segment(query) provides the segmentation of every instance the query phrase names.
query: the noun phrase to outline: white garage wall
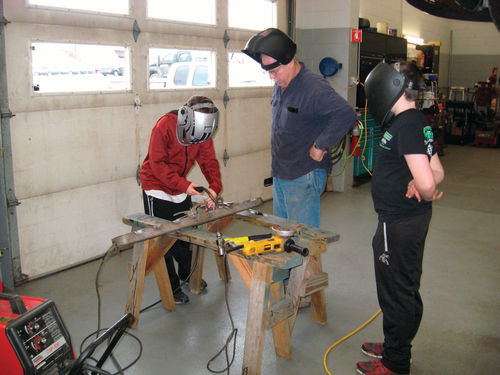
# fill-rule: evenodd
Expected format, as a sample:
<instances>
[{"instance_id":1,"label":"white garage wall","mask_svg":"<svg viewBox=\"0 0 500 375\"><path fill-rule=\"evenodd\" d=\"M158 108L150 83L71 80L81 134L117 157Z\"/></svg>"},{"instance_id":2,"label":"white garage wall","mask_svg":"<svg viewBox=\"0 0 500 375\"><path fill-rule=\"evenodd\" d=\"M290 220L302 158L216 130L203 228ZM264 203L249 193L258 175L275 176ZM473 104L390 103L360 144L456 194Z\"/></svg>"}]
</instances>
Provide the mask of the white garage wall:
<instances>
[{"instance_id":1,"label":"white garage wall","mask_svg":"<svg viewBox=\"0 0 500 375\"><path fill-rule=\"evenodd\" d=\"M223 177L223 199L238 201L260 196L265 199L272 198L272 188L262 186L264 178L269 176L270 161L269 136L271 88L227 88L227 50L241 50L254 31L227 29L227 0L217 0L217 27L196 26L146 19L145 1L130 0L131 16L125 17L28 8L23 0L4 0L4 15L9 22L6 27L6 51L10 110L16 115L11 120L11 131L16 195L21 204L17 209L21 265L21 272L32 278L59 270L102 255L110 245L112 238L130 230L120 221L124 215L143 210L141 192L136 180L136 171L146 154L151 129L160 116L184 103L187 98L195 93L213 98L221 113L220 127L214 139ZM32 90L29 47L32 41L53 41L60 42L130 46L132 89L126 92L59 95L41 95ZM217 87L212 89L152 92L147 89L147 50L152 46L171 48L199 48L216 50L217 56ZM279 27L285 30L285 0L278 0ZM201 172L197 168L189 177L202 184ZM135 19L141 31L135 43L132 31ZM223 39L226 29L230 39L226 50ZM225 149L230 157L225 167L222 159ZM230 99L225 109L223 102L225 90Z\"/></svg>"}]
</instances>

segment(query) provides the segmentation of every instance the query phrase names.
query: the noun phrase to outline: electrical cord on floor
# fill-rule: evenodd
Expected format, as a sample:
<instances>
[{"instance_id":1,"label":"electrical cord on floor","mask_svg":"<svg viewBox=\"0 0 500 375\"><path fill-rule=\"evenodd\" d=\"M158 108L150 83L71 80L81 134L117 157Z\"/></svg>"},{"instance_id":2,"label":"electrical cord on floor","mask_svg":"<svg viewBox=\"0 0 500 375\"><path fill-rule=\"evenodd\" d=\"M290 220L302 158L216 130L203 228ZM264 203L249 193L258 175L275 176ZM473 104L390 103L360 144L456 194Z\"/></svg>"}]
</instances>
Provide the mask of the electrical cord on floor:
<instances>
[{"instance_id":1,"label":"electrical cord on floor","mask_svg":"<svg viewBox=\"0 0 500 375\"><path fill-rule=\"evenodd\" d=\"M325 370L327 374L332 375L332 374L329 370L326 363L327 357L330 351L338 345L349 338L357 333L364 328L374 320L377 316L381 314L381 310L379 309L369 320L364 323L359 327L330 346L327 350L324 355L323 363Z\"/></svg>"},{"instance_id":2,"label":"electrical cord on floor","mask_svg":"<svg viewBox=\"0 0 500 375\"><path fill-rule=\"evenodd\" d=\"M134 365L139 360L142 355L143 348L142 343L139 338L127 331L124 331L124 334L129 336L136 341L139 345L139 354L132 362L122 369L120 365L112 353L110 356L119 370L119 371L115 373L109 375L116 375L118 374L123 375L125 371ZM80 353L83 352L83 348L85 343L96 333L98 334L107 330L107 328L103 328L96 332L93 332L87 336L83 339L80 345ZM93 358L94 357L89 357L89 359L97 363L97 359ZM91 366L87 362L84 366ZM103 373L108 375L108 372ZM105 370L100 369L101 371L105 371Z\"/></svg>"},{"instance_id":3,"label":"electrical cord on floor","mask_svg":"<svg viewBox=\"0 0 500 375\"><path fill-rule=\"evenodd\" d=\"M99 288L99 279L104 265L109 259L109 258L117 253L116 249L112 245L105 253L101 259L101 262L97 271L95 281L95 287L97 298L97 330L93 332L83 339L80 345L80 353L84 352L83 351L84 344L93 336L99 337L99 334L108 329L106 328L101 329L101 307L102 303ZM123 333L131 337L139 343L139 352L136 358L129 364L122 369L122 368L115 356L111 352L110 357L119 371L115 373L110 373L105 370L99 369L86 363L84 367L92 367L91 371L99 374L110 375L124 375L124 371L128 369L136 363L140 358L142 354L142 343L138 337L137 337L126 330ZM96 362L98 361L94 358L90 357L88 358Z\"/></svg>"},{"instance_id":4,"label":"electrical cord on floor","mask_svg":"<svg viewBox=\"0 0 500 375\"><path fill-rule=\"evenodd\" d=\"M194 272L197 268L200 255L199 251L198 253L194 264L191 268L191 270L188 276L185 281L182 281L179 286L172 291L173 295L174 294L189 282L190 278ZM140 310L140 313L144 312L160 303L161 299L147 306Z\"/></svg>"},{"instance_id":5,"label":"electrical cord on floor","mask_svg":"<svg viewBox=\"0 0 500 375\"><path fill-rule=\"evenodd\" d=\"M227 337L225 345L209 360L207 364L207 368L210 372L219 374L225 372L229 375L230 373L230 368L233 363L235 358L236 346L236 342L238 329L235 328L233 319L228 300L228 296L229 284L227 268L227 252L224 252L223 262L224 266L225 284L225 292L224 294L226 307L229 317L231 325L231 331L228 337ZM210 366L211 363L220 356L223 351L225 353L226 365L225 369L219 370L213 370ZM234 339L233 346L233 351L231 360L229 360L229 355L228 350L230 342Z\"/></svg>"},{"instance_id":6,"label":"electrical cord on floor","mask_svg":"<svg viewBox=\"0 0 500 375\"><path fill-rule=\"evenodd\" d=\"M113 375L107 371L94 366L88 365L90 364L85 364L82 369L82 370L86 371L90 371L93 374L111 375Z\"/></svg>"}]
</instances>

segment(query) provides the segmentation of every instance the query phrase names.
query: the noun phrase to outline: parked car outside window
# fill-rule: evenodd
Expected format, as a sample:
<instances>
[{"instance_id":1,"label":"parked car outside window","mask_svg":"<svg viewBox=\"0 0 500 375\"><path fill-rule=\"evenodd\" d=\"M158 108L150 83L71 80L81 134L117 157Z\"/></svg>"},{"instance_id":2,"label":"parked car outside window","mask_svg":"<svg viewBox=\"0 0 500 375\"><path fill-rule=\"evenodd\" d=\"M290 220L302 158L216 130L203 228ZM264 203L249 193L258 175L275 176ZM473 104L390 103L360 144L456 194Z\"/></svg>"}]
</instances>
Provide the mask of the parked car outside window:
<instances>
[{"instance_id":1,"label":"parked car outside window","mask_svg":"<svg viewBox=\"0 0 500 375\"><path fill-rule=\"evenodd\" d=\"M211 77L209 66L205 63L195 62L187 62L185 63L174 63L170 68L170 70L166 80L165 88L177 88L200 87L207 87L214 86L214 78Z\"/></svg>"},{"instance_id":2,"label":"parked car outside window","mask_svg":"<svg viewBox=\"0 0 500 375\"><path fill-rule=\"evenodd\" d=\"M158 60L150 64L149 69L149 76L154 78L167 77L171 65L177 62L187 62L192 61L191 51L176 51L178 52L168 54L162 57L158 56Z\"/></svg>"}]
</instances>

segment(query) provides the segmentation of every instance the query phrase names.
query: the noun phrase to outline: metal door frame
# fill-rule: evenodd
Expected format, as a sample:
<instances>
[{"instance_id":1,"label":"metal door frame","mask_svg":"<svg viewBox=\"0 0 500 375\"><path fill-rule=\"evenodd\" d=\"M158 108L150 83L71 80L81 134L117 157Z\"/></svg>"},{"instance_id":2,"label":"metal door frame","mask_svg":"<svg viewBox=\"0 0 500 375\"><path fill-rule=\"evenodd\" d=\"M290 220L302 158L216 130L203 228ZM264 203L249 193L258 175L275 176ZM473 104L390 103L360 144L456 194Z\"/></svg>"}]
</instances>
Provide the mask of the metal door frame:
<instances>
[{"instance_id":1,"label":"metal door frame","mask_svg":"<svg viewBox=\"0 0 500 375\"><path fill-rule=\"evenodd\" d=\"M19 203L15 195L10 128L10 118L14 116L9 109L8 96L6 66L5 35L5 27L8 22L4 17L3 6L3 0L0 0L0 95L1 117L0 146L0 278L6 290L13 290L16 282L21 281L22 277L20 265L19 248L19 242L17 220L16 207Z\"/></svg>"}]
</instances>

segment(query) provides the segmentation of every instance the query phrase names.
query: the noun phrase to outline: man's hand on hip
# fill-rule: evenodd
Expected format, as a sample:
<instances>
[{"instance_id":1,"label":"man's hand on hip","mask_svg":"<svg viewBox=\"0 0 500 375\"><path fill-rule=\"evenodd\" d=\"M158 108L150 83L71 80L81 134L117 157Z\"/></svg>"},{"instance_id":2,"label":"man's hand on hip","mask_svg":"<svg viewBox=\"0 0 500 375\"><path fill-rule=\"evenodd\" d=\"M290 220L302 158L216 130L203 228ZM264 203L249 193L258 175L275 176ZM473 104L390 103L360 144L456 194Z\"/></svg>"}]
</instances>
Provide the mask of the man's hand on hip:
<instances>
[{"instance_id":1,"label":"man's hand on hip","mask_svg":"<svg viewBox=\"0 0 500 375\"><path fill-rule=\"evenodd\" d=\"M327 151L325 150L318 149L314 144L310 149L309 152L310 157L314 160L319 162L322 161L323 158Z\"/></svg>"}]
</instances>

